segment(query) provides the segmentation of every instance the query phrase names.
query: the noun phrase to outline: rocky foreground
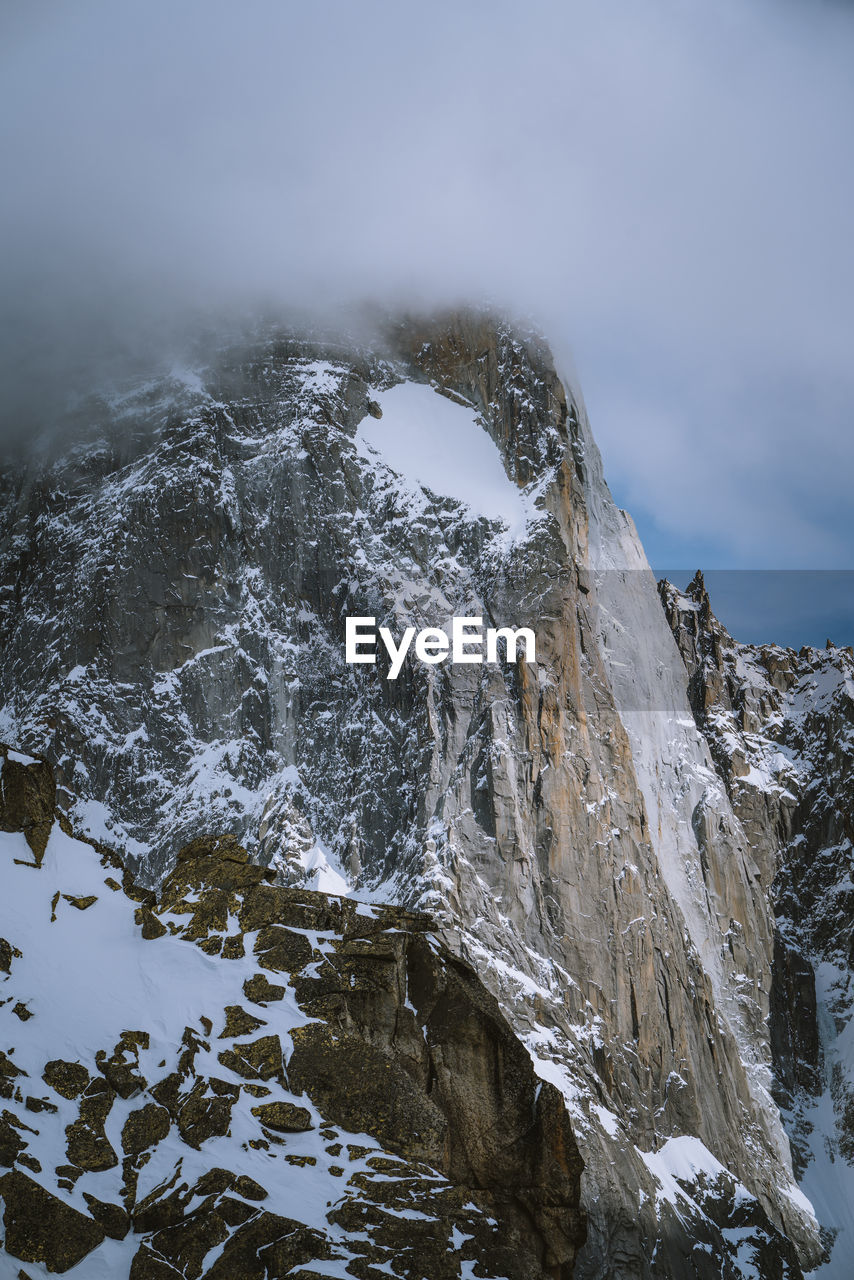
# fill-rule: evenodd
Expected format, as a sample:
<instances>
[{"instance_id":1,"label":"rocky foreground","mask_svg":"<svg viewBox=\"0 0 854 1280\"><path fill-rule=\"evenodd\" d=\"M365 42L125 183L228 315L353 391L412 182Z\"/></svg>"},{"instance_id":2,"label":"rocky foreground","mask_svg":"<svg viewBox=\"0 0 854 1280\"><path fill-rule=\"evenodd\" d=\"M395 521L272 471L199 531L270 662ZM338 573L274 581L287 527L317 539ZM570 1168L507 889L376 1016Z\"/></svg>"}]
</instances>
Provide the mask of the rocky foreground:
<instances>
[{"instance_id":1,"label":"rocky foreground","mask_svg":"<svg viewBox=\"0 0 854 1280\"><path fill-rule=\"evenodd\" d=\"M536 1077L531 1060L473 971L446 950L426 915L273 885L232 836L198 839L185 847L158 895L137 887L112 853L73 837L66 822L55 822L50 766L1 749L0 872L3 884L0 949L0 1185L6 1274L34 1278L56 1272L115 1280L270 1280L281 1277L359 1277L567 1279L586 1230L579 1189L582 1164L559 1090Z\"/></svg>"}]
</instances>

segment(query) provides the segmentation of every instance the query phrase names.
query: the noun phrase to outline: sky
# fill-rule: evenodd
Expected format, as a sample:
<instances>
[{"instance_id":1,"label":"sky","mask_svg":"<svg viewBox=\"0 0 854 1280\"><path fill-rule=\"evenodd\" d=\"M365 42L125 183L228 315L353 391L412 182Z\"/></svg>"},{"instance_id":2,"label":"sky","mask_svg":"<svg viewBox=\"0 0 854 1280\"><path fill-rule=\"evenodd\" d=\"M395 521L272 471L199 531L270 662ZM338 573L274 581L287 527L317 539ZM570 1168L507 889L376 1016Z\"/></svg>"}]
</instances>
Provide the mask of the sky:
<instances>
[{"instance_id":1,"label":"sky","mask_svg":"<svg viewBox=\"0 0 854 1280\"><path fill-rule=\"evenodd\" d=\"M854 571L838 569L713 569L704 573L704 580L713 611L737 641L750 644L776 644L796 649L809 645L823 650L829 640L832 645L847 646L854 644ZM658 576L667 578L683 591L694 576L690 570L658 566Z\"/></svg>"},{"instance_id":2,"label":"sky","mask_svg":"<svg viewBox=\"0 0 854 1280\"><path fill-rule=\"evenodd\" d=\"M850 230L854 196L854 7L829 0L443 0L418 5L402 0L131 1L6 0L0 13L0 236L0 330L8 434L26 429L34 402L50 413L49 388L65 387L100 349L134 354L200 316L230 315L258 305L317 306L332 314L353 299L416 307L485 300L538 323L582 389L613 493L634 514L652 564L711 569L852 569L854 541L854 252Z\"/></svg>"}]
</instances>

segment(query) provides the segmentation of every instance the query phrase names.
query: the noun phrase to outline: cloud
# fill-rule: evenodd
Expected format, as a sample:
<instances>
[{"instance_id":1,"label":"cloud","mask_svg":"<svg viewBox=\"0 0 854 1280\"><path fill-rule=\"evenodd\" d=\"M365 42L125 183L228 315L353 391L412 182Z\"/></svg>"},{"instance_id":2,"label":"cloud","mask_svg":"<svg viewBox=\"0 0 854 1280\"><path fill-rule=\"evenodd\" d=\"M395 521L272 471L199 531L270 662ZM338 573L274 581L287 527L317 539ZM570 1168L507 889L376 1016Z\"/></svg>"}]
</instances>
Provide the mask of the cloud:
<instances>
[{"instance_id":1,"label":"cloud","mask_svg":"<svg viewBox=\"0 0 854 1280\"><path fill-rule=\"evenodd\" d=\"M11 417L22 422L47 386L61 390L94 351L136 352L200 316L230 315L261 304L320 305L331 313L352 297L424 305L482 297L537 318L560 350L571 346L615 491L672 551L700 536L721 558L740 563L842 563L853 532L843 483L854 463L846 429L853 407L854 272L849 225L854 189L848 136L854 112L854 17L846 6L749 0L580 3L468 0L464 4L269 0L54 4L8 5L2 57L2 330Z\"/></svg>"}]
</instances>

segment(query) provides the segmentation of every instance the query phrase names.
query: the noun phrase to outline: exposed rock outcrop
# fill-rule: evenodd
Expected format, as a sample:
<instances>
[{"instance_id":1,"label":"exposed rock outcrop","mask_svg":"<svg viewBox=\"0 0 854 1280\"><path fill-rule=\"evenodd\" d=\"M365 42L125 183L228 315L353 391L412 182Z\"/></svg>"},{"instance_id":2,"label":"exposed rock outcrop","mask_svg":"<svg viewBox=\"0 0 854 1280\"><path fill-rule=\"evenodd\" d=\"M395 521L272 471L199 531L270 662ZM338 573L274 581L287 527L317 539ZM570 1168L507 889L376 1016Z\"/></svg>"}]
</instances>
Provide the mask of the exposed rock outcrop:
<instances>
[{"instance_id":1,"label":"exposed rock outcrop","mask_svg":"<svg viewBox=\"0 0 854 1280\"><path fill-rule=\"evenodd\" d=\"M135 919L136 905L113 880L114 860L55 825L39 868L14 862L15 837L0 837L3 927L21 939L20 964L0 984L0 1028L17 993L33 1002L34 1020L18 1031L7 1064L0 1161L11 1170L0 1177L6 1254L63 1273L87 1256L115 1277L223 1280L274 1280L309 1262L370 1280L382 1274L454 1280L471 1272L509 1280L568 1280L586 1229L579 1188L582 1163L563 1101L556 1087L537 1079L528 1053L472 970L444 948L426 915L274 885L232 837L198 839L182 851L150 913L164 924L163 934L147 937ZM97 891L97 906L87 913L61 909L50 924L53 885ZM47 991L41 985L57 945L75 953ZM59 1044L77 1060L56 1058L50 1050Z\"/></svg>"},{"instance_id":2,"label":"exposed rock outcrop","mask_svg":"<svg viewBox=\"0 0 854 1280\"><path fill-rule=\"evenodd\" d=\"M4 1246L7 1254L26 1263L44 1263L49 1272L63 1272L74 1266L101 1244L105 1237L104 1229L92 1218L74 1209L61 1198L48 1192L31 1177L16 1168L0 1177L0 1197L3 1203Z\"/></svg>"},{"instance_id":3,"label":"exposed rock outcrop","mask_svg":"<svg viewBox=\"0 0 854 1280\"><path fill-rule=\"evenodd\" d=\"M10 832L20 831L24 834L37 865L41 863L54 816L56 789L52 771L46 762L35 760L0 744L0 830Z\"/></svg>"}]
</instances>

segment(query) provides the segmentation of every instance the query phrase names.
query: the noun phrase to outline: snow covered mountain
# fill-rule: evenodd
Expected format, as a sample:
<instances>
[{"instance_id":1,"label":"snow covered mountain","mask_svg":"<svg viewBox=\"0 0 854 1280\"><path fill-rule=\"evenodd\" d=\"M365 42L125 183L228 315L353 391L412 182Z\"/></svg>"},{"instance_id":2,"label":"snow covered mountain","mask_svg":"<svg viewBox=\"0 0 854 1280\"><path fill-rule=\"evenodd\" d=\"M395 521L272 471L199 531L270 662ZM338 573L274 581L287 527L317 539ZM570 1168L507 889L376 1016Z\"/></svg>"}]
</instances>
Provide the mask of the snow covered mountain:
<instances>
[{"instance_id":1,"label":"snow covered mountain","mask_svg":"<svg viewBox=\"0 0 854 1280\"><path fill-rule=\"evenodd\" d=\"M854 888L852 884L854 717L854 651L849 647L786 649L774 645L750 646L736 643L714 614L700 573L684 594L662 582L661 597L689 675L689 693L696 722L707 738L719 776L746 831L774 904L776 929L770 1019L775 1095L785 1119L798 1177L825 1227L832 1260L819 1274L845 1275L854 1225L854 930Z\"/></svg>"},{"instance_id":2,"label":"snow covered mountain","mask_svg":"<svg viewBox=\"0 0 854 1280\"><path fill-rule=\"evenodd\" d=\"M579 1277L797 1277L824 1256L813 1205L796 1183L781 1106L791 1133L808 1108L803 1091L805 1052L791 1049L800 972L777 919L783 883L800 903L780 823L787 801L742 802L697 706L693 659L662 603L630 519L613 505L582 407L539 336L479 312L389 321L370 339L268 330L119 394L91 396L52 455L7 470L0 509L2 739L50 761L68 828L116 850L139 881L159 885L188 841L233 832L280 886L430 912L443 946L478 972L543 1078L562 1091L584 1167L581 1192L589 1226L573 1272ZM407 658L400 675L344 662L344 618L370 615L399 635L405 627L448 627L452 616L481 616L488 625L530 626L537 635L537 664L427 666ZM804 758L803 786L824 787L841 814L848 776L844 746L832 771L818 747ZM816 743L844 713L842 694L811 709ZM823 880L802 908L817 929L831 888ZM844 1227L837 1213L814 1196L822 1224ZM846 907L834 897L839 938Z\"/></svg>"}]
</instances>

